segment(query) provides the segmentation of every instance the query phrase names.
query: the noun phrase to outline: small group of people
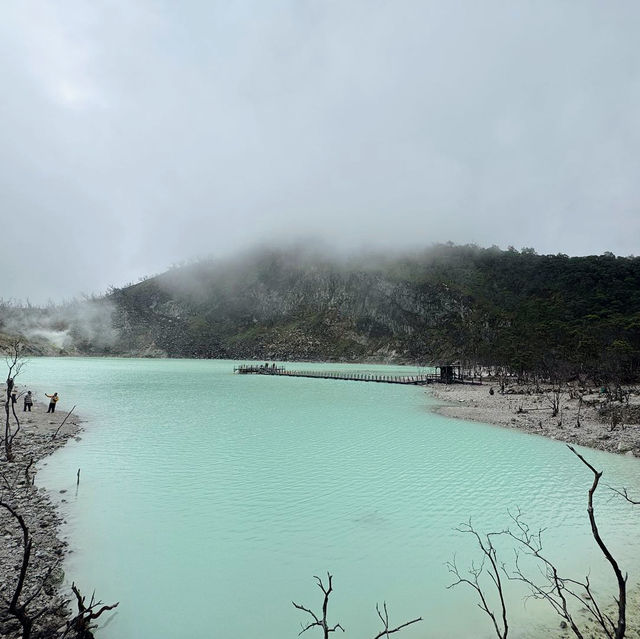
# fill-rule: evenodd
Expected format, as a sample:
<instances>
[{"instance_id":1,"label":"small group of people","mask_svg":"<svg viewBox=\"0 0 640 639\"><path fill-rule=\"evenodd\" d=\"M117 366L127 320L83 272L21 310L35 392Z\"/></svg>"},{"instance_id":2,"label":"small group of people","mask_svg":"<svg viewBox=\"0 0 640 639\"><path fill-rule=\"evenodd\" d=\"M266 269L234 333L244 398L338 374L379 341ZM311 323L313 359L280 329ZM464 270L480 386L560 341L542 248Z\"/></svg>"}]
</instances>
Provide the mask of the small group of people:
<instances>
[{"instance_id":1,"label":"small group of people","mask_svg":"<svg viewBox=\"0 0 640 639\"><path fill-rule=\"evenodd\" d=\"M28 390L24 397L24 401L23 412L31 412L34 401L32 391ZM54 413L56 405L59 400L58 392L55 392L51 395L44 393L50 400L47 413ZM18 399L17 390L14 386L10 393L12 404L15 405Z\"/></svg>"}]
</instances>

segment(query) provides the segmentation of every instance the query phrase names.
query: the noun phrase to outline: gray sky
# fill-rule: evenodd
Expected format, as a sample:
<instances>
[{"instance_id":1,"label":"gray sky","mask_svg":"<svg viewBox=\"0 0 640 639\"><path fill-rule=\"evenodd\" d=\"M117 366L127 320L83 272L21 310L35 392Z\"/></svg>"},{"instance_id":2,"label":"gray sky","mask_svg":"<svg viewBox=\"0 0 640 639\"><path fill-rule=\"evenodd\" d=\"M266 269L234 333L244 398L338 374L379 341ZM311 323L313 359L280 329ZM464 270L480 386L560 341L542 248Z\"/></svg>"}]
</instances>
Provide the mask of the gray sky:
<instances>
[{"instance_id":1,"label":"gray sky","mask_svg":"<svg viewBox=\"0 0 640 639\"><path fill-rule=\"evenodd\" d=\"M193 256L226 255L263 241L286 242L317 236L342 249L425 244L438 241L535 247L540 252L637 254L640 237L640 3L634 0L605 3L600 0L209 0L181 2L9 0L0 6L0 180L3 219L0 297L45 301L119 285Z\"/></svg>"}]
</instances>

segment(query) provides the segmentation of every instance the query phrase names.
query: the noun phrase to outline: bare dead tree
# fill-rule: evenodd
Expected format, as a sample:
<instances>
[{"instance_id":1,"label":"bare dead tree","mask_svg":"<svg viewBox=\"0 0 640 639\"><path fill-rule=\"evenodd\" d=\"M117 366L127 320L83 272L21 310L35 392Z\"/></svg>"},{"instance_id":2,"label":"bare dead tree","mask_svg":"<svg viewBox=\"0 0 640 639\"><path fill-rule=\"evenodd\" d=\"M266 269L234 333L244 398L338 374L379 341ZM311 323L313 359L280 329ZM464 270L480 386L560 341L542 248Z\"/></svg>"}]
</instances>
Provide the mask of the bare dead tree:
<instances>
[{"instance_id":1,"label":"bare dead tree","mask_svg":"<svg viewBox=\"0 0 640 639\"><path fill-rule=\"evenodd\" d=\"M612 431L619 427L623 430L625 430L625 410L623 406L614 406L612 403L611 408L611 425L610 430Z\"/></svg>"},{"instance_id":2,"label":"bare dead tree","mask_svg":"<svg viewBox=\"0 0 640 639\"><path fill-rule=\"evenodd\" d=\"M23 517L4 497L0 497L0 507L5 508L19 525L22 535L22 558L16 584L6 597L5 593L9 588L8 584L0 585L0 596L6 605L8 611L18 622L22 629L22 639L30 639L34 625L43 615L51 610L51 605L45 605L34 611L31 610L34 602L48 583L52 573L59 564L55 561L47 570L36 585L31 587L31 593L25 594L25 588L33 546L33 538ZM100 601L96 601L94 592L88 605L73 583L72 589L76 597L78 605L78 614L67 622L67 626L62 636L77 639L93 639L92 629L96 626L93 622L105 612L116 608L119 604L105 605Z\"/></svg>"},{"instance_id":3,"label":"bare dead tree","mask_svg":"<svg viewBox=\"0 0 640 639\"><path fill-rule=\"evenodd\" d=\"M5 457L6 461L10 462L14 460L13 447L13 442L20 429L20 422L11 396L14 389L15 382L15 378L20 372L25 362L22 354L23 346L21 340L15 339L9 344L9 353L5 356L5 360L8 370L6 384L5 415L5 428L4 437ZM12 429L11 420L12 415L15 423L15 428Z\"/></svg>"},{"instance_id":4,"label":"bare dead tree","mask_svg":"<svg viewBox=\"0 0 640 639\"><path fill-rule=\"evenodd\" d=\"M449 570L456 576L456 580L449 588L464 582L475 590L480 600L479 606L492 620L497 636L501 639L506 639L508 628L503 586L500 576L501 572L512 580L519 581L527 585L533 598L545 601L567 624L577 639L585 639L584 631L580 629L574 610L586 611L609 639L623 639L626 631L626 589L627 575L623 573L601 536L596 520L593 499L602 474L571 446L567 446L593 474L593 482L588 492L587 509L592 535L597 545L614 572L619 592L614 600L618 615L614 619L600 603L595 595L588 574L582 581L560 575L555 565L543 552L543 529L533 531L523 520L519 510L515 515L510 514L513 527L503 531L481 535L469 523L459 528L460 532L471 534L475 539L482 553L482 560L479 566L473 562L467 576L461 574L454 561L448 563ZM508 536L514 544L515 567L510 573L504 564L498 564L497 553L491 537ZM502 614L502 625L498 622L497 615L489 606L487 584L480 579L485 574L489 576L492 588L498 593ZM524 555L528 556L537 566L543 579L530 577L520 562ZM612 489L633 504L640 503L630 498L626 489L618 490Z\"/></svg>"},{"instance_id":5,"label":"bare dead tree","mask_svg":"<svg viewBox=\"0 0 640 639\"><path fill-rule=\"evenodd\" d=\"M57 564L51 566L38 586L24 600L22 597L30 561L33 542L29 529L23 518L4 498L0 498L0 507L5 508L19 525L22 533L23 554L17 581L10 598L6 598L3 590L1 596L7 605L9 613L17 619L22 628L22 639L30 639L33 623L46 612L48 608L44 607L37 612L31 613L27 609L42 590L51 573Z\"/></svg>"},{"instance_id":6,"label":"bare dead tree","mask_svg":"<svg viewBox=\"0 0 640 639\"><path fill-rule=\"evenodd\" d=\"M299 635L316 626L322 628L324 639L328 639L330 633L335 632L338 628L344 632L344 628L338 623L331 627L327 620L327 614L329 599L331 593L333 589L332 584L332 575L327 572L327 585L325 585L319 576L313 576L324 595L322 610L322 616L317 615L309 609L292 601L293 606L298 609L305 612L311 616L313 620L306 625L302 624L302 628Z\"/></svg>"},{"instance_id":7,"label":"bare dead tree","mask_svg":"<svg viewBox=\"0 0 640 639\"><path fill-rule=\"evenodd\" d=\"M627 414L629 401L631 392L630 389L624 389L619 382L615 382L613 389L609 383L604 387L605 395L604 407L603 405L599 412L609 418L609 430L614 431L619 427L624 431Z\"/></svg>"},{"instance_id":8,"label":"bare dead tree","mask_svg":"<svg viewBox=\"0 0 640 639\"><path fill-rule=\"evenodd\" d=\"M515 515L510 515L516 528L515 532L509 529L487 535L488 540L484 541L481 535L469 525L459 531L472 533L483 552L483 559L480 567L473 564L469 572L471 578L461 577L455 563L449 563L450 569L459 579L449 587L464 583L470 585L477 593L480 599L479 607L491 617L497 636L501 639L507 636L507 628L499 626L494 612L489 609L487 602L488 596L485 585L481 583L481 577L485 571L492 578L493 586L499 594L505 620L507 615L504 606L504 587L499 579L501 571L509 580L520 581L529 587L532 598L546 601L554 610L570 627L578 639L585 639L572 615L569 601L573 599L579 602L595 616L604 617L593 597L588 579L583 583L561 577L553 563L542 554L542 530L533 532L523 520L520 511ZM491 542L491 536L509 536L517 544L514 549L515 561L515 568L510 574L503 563L498 566L495 548ZM523 552L520 547L524 548L524 553L534 558L541 567L541 573L545 579L542 584L528 576L519 563ZM494 558L491 567L485 569L484 564L488 558ZM578 585L588 593L583 597L577 593Z\"/></svg>"},{"instance_id":9,"label":"bare dead tree","mask_svg":"<svg viewBox=\"0 0 640 639\"><path fill-rule=\"evenodd\" d=\"M626 631L626 587L627 575L623 574L617 562L604 542L601 536L597 524L593 504L593 496L597 488L603 472L597 470L579 453L572 446L568 445L568 447L582 462L586 466L590 469L594 477L593 483L588 493L588 502L587 511L593 536L598 546L613 570L618 586L618 596L615 600L618 611L618 618L616 623L607 618L611 625L603 625L603 629L607 634L607 636L616 639L623 639Z\"/></svg>"},{"instance_id":10,"label":"bare dead tree","mask_svg":"<svg viewBox=\"0 0 640 639\"><path fill-rule=\"evenodd\" d=\"M76 598L78 609L78 613L74 618L67 622L67 626L62 636L63 638L69 636L78 639L95 639L92 631L96 626L95 622L103 613L114 609L119 605L119 601L111 605L106 605L101 601L95 601L95 591L92 595L88 605L86 603L86 599L80 592L75 583L72 583L72 590Z\"/></svg>"},{"instance_id":11,"label":"bare dead tree","mask_svg":"<svg viewBox=\"0 0 640 639\"><path fill-rule=\"evenodd\" d=\"M578 639L584 639L582 634L572 614L569 602L574 599L580 603L597 617L602 619L603 615L592 596L588 576L583 584L560 576L555 565L542 553L543 546L542 539L543 529L533 532L523 520L520 510L516 515L511 515L512 520L516 527L515 532L511 530L505 531L517 544L525 549L524 552L535 559L541 566L541 573L546 580L542 585L528 576L520 566L521 551L517 546L514 550L515 558L515 568L512 573L507 575L510 579L523 582L530 588L532 598L546 601L563 620L567 623ZM581 586L587 593L586 598L579 594L574 586Z\"/></svg>"},{"instance_id":12,"label":"bare dead tree","mask_svg":"<svg viewBox=\"0 0 640 639\"><path fill-rule=\"evenodd\" d=\"M543 599L564 619L578 639L585 639L571 611L571 603L588 611L609 639L623 639L626 631L626 586L627 576L623 575L616 561L602 539L597 525L593 503L593 497L603 472L597 470L569 444L568 448L593 472L594 480L588 494L588 505L587 510L593 537L614 572L618 587L618 596L615 600L617 611L617 620L613 619L599 603L593 592L588 574L583 581L560 576L557 568L542 552L542 530L533 533L523 520L519 512L511 518L515 525L515 531L510 530L506 533L528 554L540 563L546 583L542 585L526 575L520 566L518 549L516 548L516 567L510 578L524 582L528 585L534 598Z\"/></svg>"},{"instance_id":13,"label":"bare dead tree","mask_svg":"<svg viewBox=\"0 0 640 639\"><path fill-rule=\"evenodd\" d=\"M11 492L14 490L15 486L20 474L19 468L15 473L13 479L9 478L4 471L0 471L0 477L2 477L4 483L8 491Z\"/></svg>"},{"instance_id":14,"label":"bare dead tree","mask_svg":"<svg viewBox=\"0 0 640 639\"><path fill-rule=\"evenodd\" d=\"M584 400L584 396L580 392L578 395L578 406L576 416L576 427L581 427L580 415Z\"/></svg>"},{"instance_id":15,"label":"bare dead tree","mask_svg":"<svg viewBox=\"0 0 640 639\"><path fill-rule=\"evenodd\" d=\"M332 626L328 623L327 616L328 606L330 594L333 590L332 575L327 572L327 581L326 585L318 576L313 576L324 595L322 610L322 615L318 615L308 608L292 601L294 607L308 614L312 619L309 623L301 625L300 635L312 628L317 627L321 628L323 633L323 639L328 639L330 633L336 632L338 629L344 632L344 628L339 623ZM375 635L374 639L381 639L397 632L415 623L422 621L421 617L403 623L393 628L389 628L389 616L386 602L384 602L382 611L377 603L376 610L379 618L383 624L383 628L379 633Z\"/></svg>"},{"instance_id":16,"label":"bare dead tree","mask_svg":"<svg viewBox=\"0 0 640 639\"><path fill-rule=\"evenodd\" d=\"M508 371L505 367L499 366L496 371L496 376L498 380L500 388L500 393L503 394L505 393L506 387L508 381L509 375Z\"/></svg>"},{"instance_id":17,"label":"bare dead tree","mask_svg":"<svg viewBox=\"0 0 640 639\"><path fill-rule=\"evenodd\" d=\"M614 386L613 391L610 392L613 401L617 401L628 406L631 392L631 388L623 386L619 379L614 382Z\"/></svg>"},{"instance_id":18,"label":"bare dead tree","mask_svg":"<svg viewBox=\"0 0 640 639\"><path fill-rule=\"evenodd\" d=\"M13 447L13 442L20 430L20 421L15 409L15 402L13 400L7 401L6 410L7 411L5 426L5 452L6 460L10 462L14 460ZM15 427L12 430L10 420L8 407L10 403L11 407L11 411L14 421Z\"/></svg>"},{"instance_id":19,"label":"bare dead tree","mask_svg":"<svg viewBox=\"0 0 640 639\"><path fill-rule=\"evenodd\" d=\"M389 616L386 602L383 602L383 610L381 611L378 604L376 604L376 611L384 627L373 639L380 639L383 637L387 637L391 634L395 633L412 624L422 621L421 617L403 623L392 629L389 628Z\"/></svg>"},{"instance_id":20,"label":"bare dead tree","mask_svg":"<svg viewBox=\"0 0 640 639\"><path fill-rule=\"evenodd\" d=\"M552 410L552 417L556 417L560 410L560 406L563 393L563 388L559 385L554 385L549 392L544 394L545 399L549 404Z\"/></svg>"},{"instance_id":21,"label":"bare dead tree","mask_svg":"<svg viewBox=\"0 0 640 639\"><path fill-rule=\"evenodd\" d=\"M454 575L455 581L446 588L450 589L461 584L469 585L476 593L479 599L478 607L490 617L496 634L499 639L507 639L509 627L503 585L501 576L502 568L498 563L496 549L492 542L492 538L503 534L503 531L497 532L491 532L481 536L473 527L470 520L456 529L460 532L472 535L481 551L482 557L479 565L473 562L466 575L460 572L454 556L452 561L446 563L449 572ZM487 575L490 581L499 601L499 612L494 611L489 603L485 586L481 581L483 575Z\"/></svg>"},{"instance_id":22,"label":"bare dead tree","mask_svg":"<svg viewBox=\"0 0 640 639\"><path fill-rule=\"evenodd\" d=\"M34 462L34 459L32 455L29 462L25 468L24 473L27 484L33 484L35 480L35 474L31 478L29 471Z\"/></svg>"}]
</instances>

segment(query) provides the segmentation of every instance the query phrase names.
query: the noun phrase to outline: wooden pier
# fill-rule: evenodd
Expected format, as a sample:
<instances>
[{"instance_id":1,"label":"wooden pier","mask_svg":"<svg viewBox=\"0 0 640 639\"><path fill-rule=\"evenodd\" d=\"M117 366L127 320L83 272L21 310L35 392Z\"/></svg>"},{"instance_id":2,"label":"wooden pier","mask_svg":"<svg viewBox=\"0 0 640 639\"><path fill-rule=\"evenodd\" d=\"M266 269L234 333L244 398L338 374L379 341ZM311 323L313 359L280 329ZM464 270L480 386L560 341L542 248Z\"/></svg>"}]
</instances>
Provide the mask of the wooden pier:
<instances>
[{"instance_id":1,"label":"wooden pier","mask_svg":"<svg viewBox=\"0 0 640 639\"><path fill-rule=\"evenodd\" d=\"M281 366L263 364L265 365L241 365L234 368L234 373L241 374L251 374L328 379L410 385L425 385L434 383L477 384L482 382L470 378L464 379L459 373L451 375L450 367L435 367L441 368L440 372L409 376L397 375L383 375L367 373L359 373L322 371L288 370Z\"/></svg>"}]
</instances>

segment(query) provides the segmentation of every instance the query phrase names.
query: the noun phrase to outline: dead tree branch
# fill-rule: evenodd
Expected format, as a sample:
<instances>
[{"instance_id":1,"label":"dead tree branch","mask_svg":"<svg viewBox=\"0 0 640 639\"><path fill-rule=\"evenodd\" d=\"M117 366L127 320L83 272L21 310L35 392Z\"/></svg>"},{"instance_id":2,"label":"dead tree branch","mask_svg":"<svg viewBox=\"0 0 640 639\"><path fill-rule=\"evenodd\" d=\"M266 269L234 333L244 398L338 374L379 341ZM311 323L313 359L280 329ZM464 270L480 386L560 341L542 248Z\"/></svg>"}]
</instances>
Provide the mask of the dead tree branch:
<instances>
[{"instance_id":1,"label":"dead tree branch","mask_svg":"<svg viewBox=\"0 0 640 639\"><path fill-rule=\"evenodd\" d=\"M515 566L513 573L507 575L510 579L523 582L530 588L532 598L546 601L561 618L567 623L578 639L584 638L572 615L568 602L568 598L578 600L586 609L591 609L591 602L590 587L587 577L586 583L580 584L587 591L588 597L584 598L569 588L569 583L578 584L559 576L556 566L542 554L542 539L543 529L533 532L522 519L521 511L515 515L509 514L516 528L515 532L511 530L505 531L508 536L525 549L525 553L534 558L541 564L541 571L546 580L546 584L541 585L536 581L527 576L521 567L520 562L521 553L518 548L514 548ZM595 615L599 611L597 604L591 612Z\"/></svg>"},{"instance_id":2,"label":"dead tree branch","mask_svg":"<svg viewBox=\"0 0 640 639\"><path fill-rule=\"evenodd\" d=\"M13 441L20 429L20 422L15 410L15 404L11 397L15 382L15 378L20 372L25 363L22 354L23 345L20 339L14 339L10 345L10 352L5 358L8 370L6 384L5 415L4 444L6 461L10 462L14 460L13 447ZM15 431L11 426L11 416L12 414L16 425Z\"/></svg>"},{"instance_id":3,"label":"dead tree branch","mask_svg":"<svg viewBox=\"0 0 640 639\"><path fill-rule=\"evenodd\" d=\"M119 605L119 601L112 605L106 605L101 601L95 601L95 591L92 595L88 606L85 602L86 598L82 596L79 590L73 582L72 585L72 590L76 598L78 609L78 613L74 618L67 622L67 626L62 636L63 638L68 636L71 631L74 639L95 639L92 631L96 626L93 622L106 612L114 609Z\"/></svg>"},{"instance_id":4,"label":"dead tree branch","mask_svg":"<svg viewBox=\"0 0 640 639\"><path fill-rule=\"evenodd\" d=\"M448 588L454 587L460 584L466 584L476 591L479 599L478 607L486 613L492 621L498 639L506 639L508 635L508 620L500 567L497 560L497 552L492 542L492 537L504 534L500 532L492 532L482 536L475 530L470 521L456 529L460 532L473 535L482 553L482 560L479 566L473 562L468 572L468 577L460 573L454 557L452 561L445 563L449 571L457 579ZM480 581L483 574L487 574L495 589L500 603L500 611L496 613L489 605L484 588Z\"/></svg>"},{"instance_id":5,"label":"dead tree branch","mask_svg":"<svg viewBox=\"0 0 640 639\"><path fill-rule=\"evenodd\" d=\"M491 618L498 639L506 639L508 630L506 610L500 574L501 570L511 580L519 581L527 585L533 598L546 601L567 624L578 639L585 637L574 615L576 610L586 611L609 639L623 639L626 631L626 587L627 575L623 573L601 536L596 520L593 499L602 474L571 446L567 446L593 474L593 481L588 493L588 505L587 510L593 538L613 571L618 585L618 595L614 599L617 610L617 619L613 619L599 603L595 595L588 574L582 581L560 575L555 564L544 554L542 538L544 529L534 531L524 522L520 510L514 515L510 513L512 528L503 531L481 535L472 527L471 522L459 528L460 532L472 534L483 554L480 565L472 563L467 575L460 572L454 560L446 565L457 580L450 587L463 583L474 589L480 599L479 607ZM497 554L491 538L500 535L508 536L514 544L515 568L509 573L503 564L498 567ZM490 579L492 586L498 594L502 611L502 624L487 602L487 585L480 580L485 573ZM530 577L520 563L523 556L531 558L537 566L544 580ZM612 489L634 505L640 503L630 498L626 490Z\"/></svg>"},{"instance_id":6,"label":"dead tree branch","mask_svg":"<svg viewBox=\"0 0 640 639\"><path fill-rule=\"evenodd\" d=\"M9 481L4 471L0 471L0 476L2 477L5 484L9 492L11 492L14 490L19 474L20 470L16 471L15 475L12 481Z\"/></svg>"},{"instance_id":7,"label":"dead tree branch","mask_svg":"<svg viewBox=\"0 0 640 639\"><path fill-rule=\"evenodd\" d=\"M318 576L313 576L324 595L321 617L310 609L293 601L292 603L295 608L306 613L311 617L312 621L306 624L301 624L301 629L299 635L316 626L322 629L323 635L323 639L328 639L330 633L334 632L339 629L344 633L344 629L339 623L332 626L328 623L327 616L329 597L333 589L332 582L332 575L327 572L327 581L326 586ZM382 611L377 603L376 610L379 618L383 625L383 629L372 639L380 639L400 631L408 626L416 623L422 621L421 617L403 623L394 628L389 628L389 616L386 602L384 602Z\"/></svg>"},{"instance_id":8,"label":"dead tree branch","mask_svg":"<svg viewBox=\"0 0 640 639\"><path fill-rule=\"evenodd\" d=\"M562 399L563 394L563 390L562 386L558 384L553 386L549 391L550 392L544 394L544 398L552 409L552 417L556 417L560 410L560 406Z\"/></svg>"},{"instance_id":9,"label":"dead tree branch","mask_svg":"<svg viewBox=\"0 0 640 639\"><path fill-rule=\"evenodd\" d=\"M618 618L616 624L612 624L613 636L616 639L623 639L626 629L626 588L627 574L623 575L621 570L617 562L604 542L601 536L597 524L593 504L593 496L598 486L599 481L602 475L602 471L598 471L581 455L572 446L568 445L568 448L592 471L594 478L593 483L588 493L588 504L587 511L593 536L597 544L605 557L611 566L616 578L618 586L618 596L616 600L618 611ZM606 632L608 628L603 628Z\"/></svg>"},{"instance_id":10,"label":"dead tree branch","mask_svg":"<svg viewBox=\"0 0 640 639\"><path fill-rule=\"evenodd\" d=\"M36 590L24 603L20 603L21 598L29 565L32 548L32 540L29 529L21 515L8 503L4 499L0 498L0 507L5 508L19 525L22 533L23 553L20 569L15 587L11 599L7 600L9 613L17 619L22 628L22 639L29 639L31 635L31 630L35 619L44 613L44 609L34 616L27 612L27 607L39 593L42 587Z\"/></svg>"},{"instance_id":11,"label":"dead tree branch","mask_svg":"<svg viewBox=\"0 0 640 639\"><path fill-rule=\"evenodd\" d=\"M600 605L592 589L588 574L582 581L561 576L556 567L543 553L542 530L532 531L523 520L520 512L510 515L515 528L506 532L516 544L515 553L515 568L509 578L520 581L528 585L532 597L546 601L567 624L578 639L583 639L584 635L572 613L572 609L581 608L589 612L592 617L609 639L623 639L626 631L626 579L601 537L597 525L593 504L593 497L603 472L598 471L581 455L571 446L567 446L592 472L595 478L588 492L588 512L593 538L613 569L618 585L618 596L615 600L618 612L618 620L613 620ZM539 563L545 581L542 585L537 581L526 575L520 565L520 549Z\"/></svg>"},{"instance_id":12,"label":"dead tree branch","mask_svg":"<svg viewBox=\"0 0 640 639\"><path fill-rule=\"evenodd\" d=\"M29 473L30 469L34 462L34 459L32 455L29 462L25 468L24 473L27 484L33 484L35 480L35 474L32 479Z\"/></svg>"},{"instance_id":13,"label":"dead tree branch","mask_svg":"<svg viewBox=\"0 0 640 639\"><path fill-rule=\"evenodd\" d=\"M12 340L9 346L9 352L5 357L5 361L8 368L7 383L7 394L10 395L14 385L14 379L20 372L22 368L26 363L22 355L23 347L22 340L18 338Z\"/></svg>"},{"instance_id":14,"label":"dead tree branch","mask_svg":"<svg viewBox=\"0 0 640 639\"><path fill-rule=\"evenodd\" d=\"M635 500L630 497L626 488L618 489L609 486L610 490L624 498L627 501L633 505L640 505L640 501Z\"/></svg>"},{"instance_id":15,"label":"dead tree branch","mask_svg":"<svg viewBox=\"0 0 640 639\"><path fill-rule=\"evenodd\" d=\"M313 620L305 626L301 624L302 629L299 633L299 635L316 626L322 628L324 639L328 639L329 634L339 629L344 632L344 628L339 623L330 628L327 619L327 612L330 593L332 592L332 575L327 572L327 585L317 576L313 576L324 595L321 618L309 609L292 601L294 607L305 612L311 616Z\"/></svg>"},{"instance_id":16,"label":"dead tree branch","mask_svg":"<svg viewBox=\"0 0 640 639\"><path fill-rule=\"evenodd\" d=\"M384 627L373 639L379 639L383 637L387 637L391 634L395 633L404 628L415 623L422 621L421 617L404 623L392 629L389 629L389 617L386 602L383 602L383 611L381 611L378 604L376 604L376 611Z\"/></svg>"},{"instance_id":17,"label":"dead tree branch","mask_svg":"<svg viewBox=\"0 0 640 639\"><path fill-rule=\"evenodd\" d=\"M65 424L68 418L77 406L75 404L70 411L68 413L60 425L52 436L52 440L55 439L63 425Z\"/></svg>"}]
</instances>

